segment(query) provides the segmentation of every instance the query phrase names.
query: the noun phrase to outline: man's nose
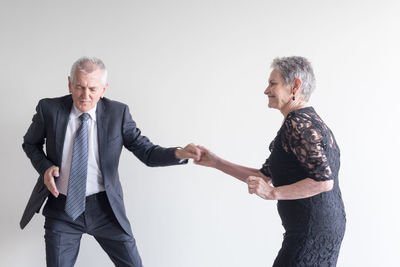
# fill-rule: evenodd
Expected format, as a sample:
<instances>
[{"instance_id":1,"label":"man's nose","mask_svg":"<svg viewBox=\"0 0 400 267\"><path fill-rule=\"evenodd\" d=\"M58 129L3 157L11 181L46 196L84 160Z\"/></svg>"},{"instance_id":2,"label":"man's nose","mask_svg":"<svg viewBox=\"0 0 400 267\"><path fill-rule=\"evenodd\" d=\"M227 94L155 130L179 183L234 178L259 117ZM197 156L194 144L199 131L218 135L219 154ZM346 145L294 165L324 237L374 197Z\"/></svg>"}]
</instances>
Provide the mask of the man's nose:
<instances>
[{"instance_id":1,"label":"man's nose","mask_svg":"<svg viewBox=\"0 0 400 267\"><path fill-rule=\"evenodd\" d=\"M85 88L83 92L83 96L86 98L90 97L89 96L89 88Z\"/></svg>"},{"instance_id":2,"label":"man's nose","mask_svg":"<svg viewBox=\"0 0 400 267\"><path fill-rule=\"evenodd\" d=\"M268 95L268 91L269 87L267 87L264 92L265 95Z\"/></svg>"}]
</instances>

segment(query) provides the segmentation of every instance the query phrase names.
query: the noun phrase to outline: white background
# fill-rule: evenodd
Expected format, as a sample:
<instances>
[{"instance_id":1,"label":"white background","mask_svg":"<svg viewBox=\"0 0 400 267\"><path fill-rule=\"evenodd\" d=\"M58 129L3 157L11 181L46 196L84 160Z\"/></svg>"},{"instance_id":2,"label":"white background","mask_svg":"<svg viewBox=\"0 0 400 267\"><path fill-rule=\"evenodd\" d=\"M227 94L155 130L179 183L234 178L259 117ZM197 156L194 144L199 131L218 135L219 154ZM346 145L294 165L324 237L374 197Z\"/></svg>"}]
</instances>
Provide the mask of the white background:
<instances>
[{"instance_id":1,"label":"white background","mask_svg":"<svg viewBox=\"0 0 400 267\"><path fill-rule=\"evenodd\" d=\"M171 0L123 1L1 1L0 5L0 63L1 189L0 266L45 266L43 215L36 215L23 232L19 228L19 220L37 177L36 173L21 148L22 138L28 127L39 99L67 94L67 77L72 63L80 56L93 55L103 59L109 70L110 87L105 96L127 103L139 127L153 142L165 146L183 146L191 141L204 145L222 157L243 165L259 168L269 154L267 148L283 120L279 111L267 109L267 99L263 94L270 71L269 66L274 57L298 55L307 57L313 64L317 80L317 88L310 102L334 132L342 153L340 181L348 218L347 230L337 266L398 266L399 236L399 162L400 42L400 1L251 1L228 0L176 1ZM212 169L192 165L161 168L148 168L125 150L121 156L120 169L127 211L144 265L148 267L216 267L271 266L280 246L283 232L274 201L266 201L248 194L245 184ZM76 266L112 266L111 261L92 237L84 235Z\"/></svg>"}]
</instances>

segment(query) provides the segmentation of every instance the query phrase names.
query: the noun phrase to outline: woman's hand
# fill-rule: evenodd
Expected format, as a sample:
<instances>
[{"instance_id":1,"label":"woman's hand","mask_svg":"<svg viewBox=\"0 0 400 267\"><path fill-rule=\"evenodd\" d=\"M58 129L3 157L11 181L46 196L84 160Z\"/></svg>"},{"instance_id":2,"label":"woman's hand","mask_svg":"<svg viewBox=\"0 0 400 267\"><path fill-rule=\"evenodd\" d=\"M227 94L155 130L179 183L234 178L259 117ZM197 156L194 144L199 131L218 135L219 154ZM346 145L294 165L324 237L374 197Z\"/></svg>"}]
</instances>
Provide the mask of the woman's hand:
<instances>
[{"instance_id":1,"label":"woman's hand","mask_svg":"<svg viewBox=\"0 0 400 267\"><path fill-rule=\"evenodd\" d=\"M198 160L194 160L194 163L199 165L216 168L218 157L213 153L204 147L202 146L197 146L198 149L199 147L201 154L200 159Z\"/></svg>"},{"instance_id":2,"label":"woman's hand","mask_svg":"<svg viewBox=\"0 0 400 267\"><path fill-rule=\"evenodd\" d=\"M271 180L269 179L265 179L261 177L253 176L249 176L246 181L248 185L248 190L250 194L255 194L261 197L262 198L269 200L274 200L276 199L275 194L275 189L271 184Z\"/></svg>"},{"instance_id":3,"label":"woman's hand","mask_svg":"<svg viewBox=\"0 0 400 267\"><path fill-rule=\"evenodd\" d=\"M266 183L272 185L272 179L270 177L266 176L262 173L259 171L258 172L257 176L262 178Z\"/></svg>"}]
</instances>

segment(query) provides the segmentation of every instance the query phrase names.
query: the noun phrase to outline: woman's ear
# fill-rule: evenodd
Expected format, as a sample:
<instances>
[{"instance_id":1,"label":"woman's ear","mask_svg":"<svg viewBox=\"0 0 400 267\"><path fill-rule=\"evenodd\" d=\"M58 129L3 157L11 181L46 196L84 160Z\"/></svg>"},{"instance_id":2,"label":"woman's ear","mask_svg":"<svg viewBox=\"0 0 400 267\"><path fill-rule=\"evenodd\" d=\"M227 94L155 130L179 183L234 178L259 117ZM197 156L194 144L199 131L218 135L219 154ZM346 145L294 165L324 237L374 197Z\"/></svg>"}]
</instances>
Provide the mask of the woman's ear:
<instances>
[{"instance_id":1,"label":"woman's ear","mask_svg":"<svg viewBox=\"0 0 400 267\"><path fill-rule=\"evenodd\" d=\"M294 87L293 85L292 93L296 94L295 93L301 88L302 83L301 79L297 78L296 78L293 83Z\"/></svg>"}]
</instances>

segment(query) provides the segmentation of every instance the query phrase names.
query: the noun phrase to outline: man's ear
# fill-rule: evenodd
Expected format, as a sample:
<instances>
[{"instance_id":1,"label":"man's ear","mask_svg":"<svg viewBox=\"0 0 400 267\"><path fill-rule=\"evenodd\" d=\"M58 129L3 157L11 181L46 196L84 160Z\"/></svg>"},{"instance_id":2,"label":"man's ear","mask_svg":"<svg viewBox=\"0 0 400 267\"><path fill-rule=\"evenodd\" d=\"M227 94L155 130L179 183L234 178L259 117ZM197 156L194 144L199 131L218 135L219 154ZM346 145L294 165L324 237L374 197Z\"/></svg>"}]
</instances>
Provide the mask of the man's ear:
<instances>
[{"instance_id":1,"label":"man's ear","mask_svg":"<svg viewBox=\"0 0 400 267\"><path fill-rule=\"evenodd\" d=\"M69 92L72 93L72 87L71 78L72 77L68 76L68 82Z\"/></svg>"},{"instance_id":2,"label":"man's ear","mask_svg":"<svg viewBox=\"0 0 400 267\"><path fill-rule=\"evenodd\" d=\"M108 88L109 84L107 82L102 89L102 91L100 97L103 98L106 90Z\"/></svg>"}]
</instances>

